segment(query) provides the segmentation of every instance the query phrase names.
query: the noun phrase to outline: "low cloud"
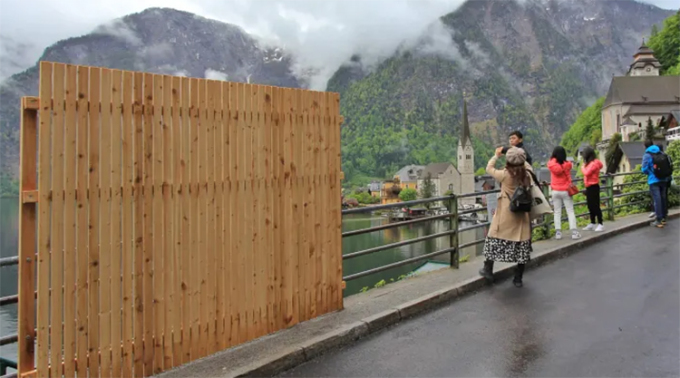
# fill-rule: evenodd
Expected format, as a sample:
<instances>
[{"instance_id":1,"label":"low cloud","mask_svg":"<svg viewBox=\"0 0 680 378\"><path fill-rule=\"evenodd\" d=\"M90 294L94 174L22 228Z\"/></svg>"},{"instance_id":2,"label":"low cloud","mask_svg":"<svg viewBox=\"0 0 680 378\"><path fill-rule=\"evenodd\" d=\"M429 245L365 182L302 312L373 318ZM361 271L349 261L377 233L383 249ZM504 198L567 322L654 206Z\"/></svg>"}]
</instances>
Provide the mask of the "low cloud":
<instances>
[{"instance_id":1,"label":"low cloud","mask_svg":"<svg viewBox=\"0 0 680 378\"><path fill-rule=\"evenodd\" d=\"M206 69L204 75L206 79L215 80L227 81L228 80L228 76L227 74L220 71L215 70L211 69Z\"/></svg>"},{"instance_id":2,"label":"low cloud","mask_svg":"<svg viewBox=\"0 0 680 378\"><path fill-rule=\"evenodd\" d=\"M110 35L120 39L133 46L137 47L142 46L142 42L133 30L121 19L117 19L109 23L107 23L98 27L93 31L96 33Z\"/></svg>"}]
</instances>

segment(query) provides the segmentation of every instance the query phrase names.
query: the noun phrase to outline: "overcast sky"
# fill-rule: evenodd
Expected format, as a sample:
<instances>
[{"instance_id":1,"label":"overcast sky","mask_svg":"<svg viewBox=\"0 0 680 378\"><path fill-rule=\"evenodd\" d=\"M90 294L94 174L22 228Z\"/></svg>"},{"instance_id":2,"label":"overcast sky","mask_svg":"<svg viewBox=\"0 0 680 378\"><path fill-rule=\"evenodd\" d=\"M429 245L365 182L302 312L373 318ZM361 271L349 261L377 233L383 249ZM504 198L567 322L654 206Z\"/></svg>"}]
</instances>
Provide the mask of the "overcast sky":
<instances>
[{"instance_id":1,"label":"overcast sky","mask_svg":"<svg viewBox=\"0 0 680 378\"><path fill-rule=\"evenodd\" d=\"M433 21L440 16L456 9L464 0L92 0L0 0L0 79L34 64L46 47L62 39L85 34L91 31L97 26L113 19L151 7L168 7L188 11L205 17L236 24L253 34L286 42L293 49L303 49L310 53L322 46L332 44L341 47L337 54L346 55L351 50L360 51L378 46L387 49L394 48L401 41L416 37ZM677 8L678 0L647 0L645 1L667 9Z\"/></svg>"}]
</instances>

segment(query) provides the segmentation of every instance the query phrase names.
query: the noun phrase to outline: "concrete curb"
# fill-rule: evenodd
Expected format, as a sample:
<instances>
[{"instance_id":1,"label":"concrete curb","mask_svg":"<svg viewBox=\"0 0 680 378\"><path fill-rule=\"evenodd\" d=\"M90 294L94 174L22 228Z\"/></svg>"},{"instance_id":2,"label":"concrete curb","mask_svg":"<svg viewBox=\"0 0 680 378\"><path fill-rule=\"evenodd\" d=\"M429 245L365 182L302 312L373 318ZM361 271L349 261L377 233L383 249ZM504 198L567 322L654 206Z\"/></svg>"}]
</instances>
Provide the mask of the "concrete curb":
<instances>
[{"instance_id":1,"label":"concrete curb","mask_svg":"<svg viewBox=\"0 0 680 378\"><path fill-rule=\"evenodd\" d=\"M394 325L402 321L434 309L442 305L451 303L475 292L488 285L483 277L477 277L462 282L433 292L393 308L363 319L358 322L351 324L309 340L302 347L294 347L275 356L254 363L238 371L234 376L239 377L270 377L291 369L305 362L310 361L328 351L348 346L359 339ZM533 258L526 268L532 269L571 255L586 247L626 232L649 226L650 220L644 220L621 227L578 242L550 249ZM514 275L514 266L508 266L497 270L494 274L495 282L500 282ZM670 219L680 218L680 213L669 214Z\"/></svg>"}]
</instances>

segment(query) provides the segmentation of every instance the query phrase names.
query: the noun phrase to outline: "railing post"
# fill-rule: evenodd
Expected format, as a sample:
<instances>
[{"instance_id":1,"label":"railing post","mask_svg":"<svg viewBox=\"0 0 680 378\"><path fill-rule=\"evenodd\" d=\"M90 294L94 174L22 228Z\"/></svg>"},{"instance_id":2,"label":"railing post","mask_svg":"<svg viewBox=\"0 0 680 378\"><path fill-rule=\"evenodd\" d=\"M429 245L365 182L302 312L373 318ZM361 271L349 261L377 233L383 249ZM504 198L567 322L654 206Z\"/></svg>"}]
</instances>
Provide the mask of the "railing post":
<instances>
[{"instance_id":1,"label":"railing post","mask_svg":"<svg viewBox=\"0 0 680 378\"><path fill-rule=\"evenodd\" d=\"M546 236L550 235L550 220L552 217L551 213L543 216L544 228L544 232ZM547 201L550 201L549 192L549 186L547 185L542 185L541 188L543 194Z\"/></svg>"},{"instance_id":2,"label":"railing post","mask_svg":"<svg viewBox=\"0 0 680 378\"><path fill-rule=\"evenodd\" d=\"M453 193L448 201L448 209L450 216L449 220L450 230L459 230L457 198ZM450 248L454 248L450 254L450 266L457 269L459 268L458 232L450 235Z\"/></svg>"},{"instance_id":3,"label":"railing post","mask_svg":"<svg viewBox=\"0 0 680 378\"><path fill-rule=\"evenodd\" d=\"M614 221L614 209L613 186L613 176L611 175L606 175L606 191L608 199L607 200L608 220L610 221Z\"/></svg>"}]
</instances>

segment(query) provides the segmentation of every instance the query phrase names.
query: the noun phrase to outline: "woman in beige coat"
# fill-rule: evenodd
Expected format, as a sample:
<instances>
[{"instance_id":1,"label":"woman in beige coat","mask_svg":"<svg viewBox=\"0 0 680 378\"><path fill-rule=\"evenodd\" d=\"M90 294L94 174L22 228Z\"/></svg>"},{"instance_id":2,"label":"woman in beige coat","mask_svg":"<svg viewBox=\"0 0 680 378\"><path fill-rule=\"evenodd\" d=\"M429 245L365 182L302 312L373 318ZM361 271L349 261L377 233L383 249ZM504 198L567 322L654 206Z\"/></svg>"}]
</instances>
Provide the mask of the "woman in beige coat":
<instances>
[{"instance_id":1,"label":"woman in beige coat","mask_svg":"<svg viewBox=\"0 0 680 378\"><path fill-rule=\"evenodd\" d=\"M522 280L525 264L529 261L532 250L531 241L531 225L529 213L515 213L510 210L510 199L518 185L531 186L531 177L528 171L533 169L526 161L526 156L523 149L514 147L509 149L506 154L506 167L500 170L495 168L497 160L502 155L502 147L496 150L495 154L487 164L486 172L502 185L498 200L497 210L493 218L485 241L484 250L485 261L483 269L479 273L488 280L493 281L493 261L517 263L513 282L516 287L522 287Z\"/></svg>"}]
</instances>

